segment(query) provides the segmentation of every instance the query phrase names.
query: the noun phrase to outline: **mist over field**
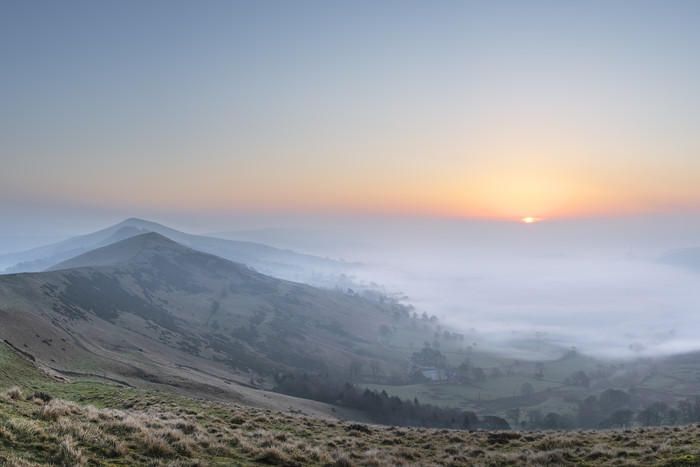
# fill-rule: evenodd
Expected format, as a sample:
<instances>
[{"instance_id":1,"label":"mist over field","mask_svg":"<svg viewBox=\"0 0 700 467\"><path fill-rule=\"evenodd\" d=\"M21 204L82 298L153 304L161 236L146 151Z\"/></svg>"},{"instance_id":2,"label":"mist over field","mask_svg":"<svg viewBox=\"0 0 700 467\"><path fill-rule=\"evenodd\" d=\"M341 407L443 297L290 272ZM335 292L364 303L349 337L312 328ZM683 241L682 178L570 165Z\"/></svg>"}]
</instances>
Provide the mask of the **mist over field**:
<instances>
[{"instance_id":1,"label":"mist over field","mask_svg":"<svg viewBox=\"0 0 700 467\"><path fill-rule=\"evenodd\" d=\"M424 311L467 336L479 348L534 359L560 356L567 348L575 347L581 352L603 358L629 358L663 355L700 350L700 313L700 274L679 266L658 261L666 251L684 247L700 246L700 223L698 217L650 216L642 218L608 220L546 221L535 223L428 220L379 220L341 224L329 229L312 231L316 242L301 242L311 234L301 229L258 231L267 241L282 247L299 248L307 252L362 262L362 267L347 272L351 280L361 284L379 283L388 293L405 293L405 302L414 305L419 315Z\"/></svg>"}]
</instances>

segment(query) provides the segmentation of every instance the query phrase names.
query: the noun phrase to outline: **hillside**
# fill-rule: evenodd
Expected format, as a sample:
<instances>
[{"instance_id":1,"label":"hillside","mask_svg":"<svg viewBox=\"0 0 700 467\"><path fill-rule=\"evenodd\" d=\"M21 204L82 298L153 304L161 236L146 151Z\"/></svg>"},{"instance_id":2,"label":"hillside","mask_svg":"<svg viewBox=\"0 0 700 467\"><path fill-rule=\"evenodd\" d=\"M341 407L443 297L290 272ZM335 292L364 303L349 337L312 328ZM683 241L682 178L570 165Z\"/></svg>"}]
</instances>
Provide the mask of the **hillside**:
<instances>
[{"instance_id":1,"label":"hillside","mask_svg":"<svg viewBox=\"0 0 700 467\"><path fill-rule=\"evenodd\" d=\"M95 379L77 378L72 383L58 382L38 372L34 366L4 345L0 346L0 465L17 466L70 465L168 465L191 466L210 465L365 466L416 465L435 466L572 465L640 465L673 466L698 465L700 426L591 431L489 431L442 430L371 425L310 416L301 410L268 410L227 403L197 400L156 392L130 389Z\"/></svg>"},{"instance_id":2,"label":"hillside","mask_svg":"<svg viewBox=\"0 0 700 467\"><path fill-rule=\"evenodd\" d=\"M279 372L302 371L344 373L357 362L375 360L389 371L403 372L406 363L401 356L387 351L378 341L378 328L390 322L397 310L396 305L331 291L327 291L262 275L243 265L187 248L156 233L148 233L132 237L63 262L48 272L0 275L0 338L45 365L67 374L97 374L137 387L173 387L185 394L199 394L234 399L238 396L238 384L270 388L272 376Z\"/></svg>"}]
</instances>

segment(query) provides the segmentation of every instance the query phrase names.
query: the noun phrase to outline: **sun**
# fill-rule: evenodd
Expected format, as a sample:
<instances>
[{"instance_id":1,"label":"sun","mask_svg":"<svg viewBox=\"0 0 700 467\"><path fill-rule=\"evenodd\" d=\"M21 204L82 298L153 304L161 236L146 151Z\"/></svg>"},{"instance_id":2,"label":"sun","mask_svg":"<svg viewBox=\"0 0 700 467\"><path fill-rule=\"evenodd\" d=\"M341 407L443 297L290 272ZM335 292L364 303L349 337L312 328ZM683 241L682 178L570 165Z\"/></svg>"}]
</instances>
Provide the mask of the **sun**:
<instances>
[{"instance_id":1,"label":"sun","mask_svg":"<svg viewBox=\"0 0 700 467\"><path fill-rule=\"evenodd\" d=\"M526 218L522 218L521 221L528 224L538 222L542 220L542 218L532 217L524 217Z\"/></svg>"}]
</instances>

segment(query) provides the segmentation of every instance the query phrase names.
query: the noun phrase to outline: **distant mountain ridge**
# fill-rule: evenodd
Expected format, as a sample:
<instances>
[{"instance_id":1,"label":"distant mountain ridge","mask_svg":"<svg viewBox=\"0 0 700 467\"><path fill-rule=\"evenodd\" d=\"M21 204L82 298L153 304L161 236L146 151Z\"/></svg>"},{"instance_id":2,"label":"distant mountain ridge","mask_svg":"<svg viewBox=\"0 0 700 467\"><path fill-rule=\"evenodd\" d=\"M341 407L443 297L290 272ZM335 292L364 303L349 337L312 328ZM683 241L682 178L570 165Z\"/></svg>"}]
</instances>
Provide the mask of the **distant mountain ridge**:
<instances>
[{"instance_id":1,"label":"distant mountain ridge","mask_svg":"<svg viewBox=\"0 0 700 467\"><path fill-rule=\"evenodd\" d=\"M147 232L155 232L192 249L216 255L229 260L245 264L263 273L284 279L310 283L316 278L335 274L350 267L347 263L313 256L300 254L290 250L283 250L258 243L223 239L185 233L157 223L135 218L129 218L115 225L90 234L75 237L59 242L18 253L0 255L0 266L6 265L5 273L34 272L46 270L64 261L92 250Z\"/></svg>"},{"instance_id":2,"label":"distant mountain ridge","mask_svg":"<svg viewBox=\"0 0 700 467\"><path fill-rule=\"evenodd\" d=\"M106 242L104 246L69 259L47 269L46 271L53 271L77 268L89 267L93 268L123 264L135 264L147 262L153 254L169 249L174 251L182 248L178 243L160 234L153 232L144 233L129 227L125 227L120 230ZM110 241L114 238L124 236L122 240Z\"/></svg>"}]
</instances>

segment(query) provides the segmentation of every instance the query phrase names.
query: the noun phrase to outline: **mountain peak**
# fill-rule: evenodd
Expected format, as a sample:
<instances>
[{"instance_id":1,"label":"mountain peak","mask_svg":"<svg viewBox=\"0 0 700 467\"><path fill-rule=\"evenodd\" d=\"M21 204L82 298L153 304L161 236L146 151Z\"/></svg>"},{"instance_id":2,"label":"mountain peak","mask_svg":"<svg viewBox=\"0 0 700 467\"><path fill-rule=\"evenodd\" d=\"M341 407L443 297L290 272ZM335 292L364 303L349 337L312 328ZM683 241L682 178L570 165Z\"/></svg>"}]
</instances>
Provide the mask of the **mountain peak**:
<instances>
[{"instance_id":1,"label":"mountain peak","mask_svg":"<svg viewBox=\"0 0 700 467\"><path fill-rule=\"evenodd\" d=\"M133 236L117 242L88 252L62 262L48 269L52 271L82 267L91 267L106 266L141 261L151 256L156 252L161 253L168 251L179 254L188 253L205 255L188 248L158 233L152 231Z\"/></svg>"},{"instance_id":2,"label":"mountain peak","mask_svg":"<svg viewBox=\"0 0 700 467\"><path fill-rule=\"evenodd\" d=\"M152 230L156 230L166 228L166 227L158 223L134 217L130 217L120 222L112 227L113 228L129 227L141 229Z\"/></svg>"}]
</instances>

